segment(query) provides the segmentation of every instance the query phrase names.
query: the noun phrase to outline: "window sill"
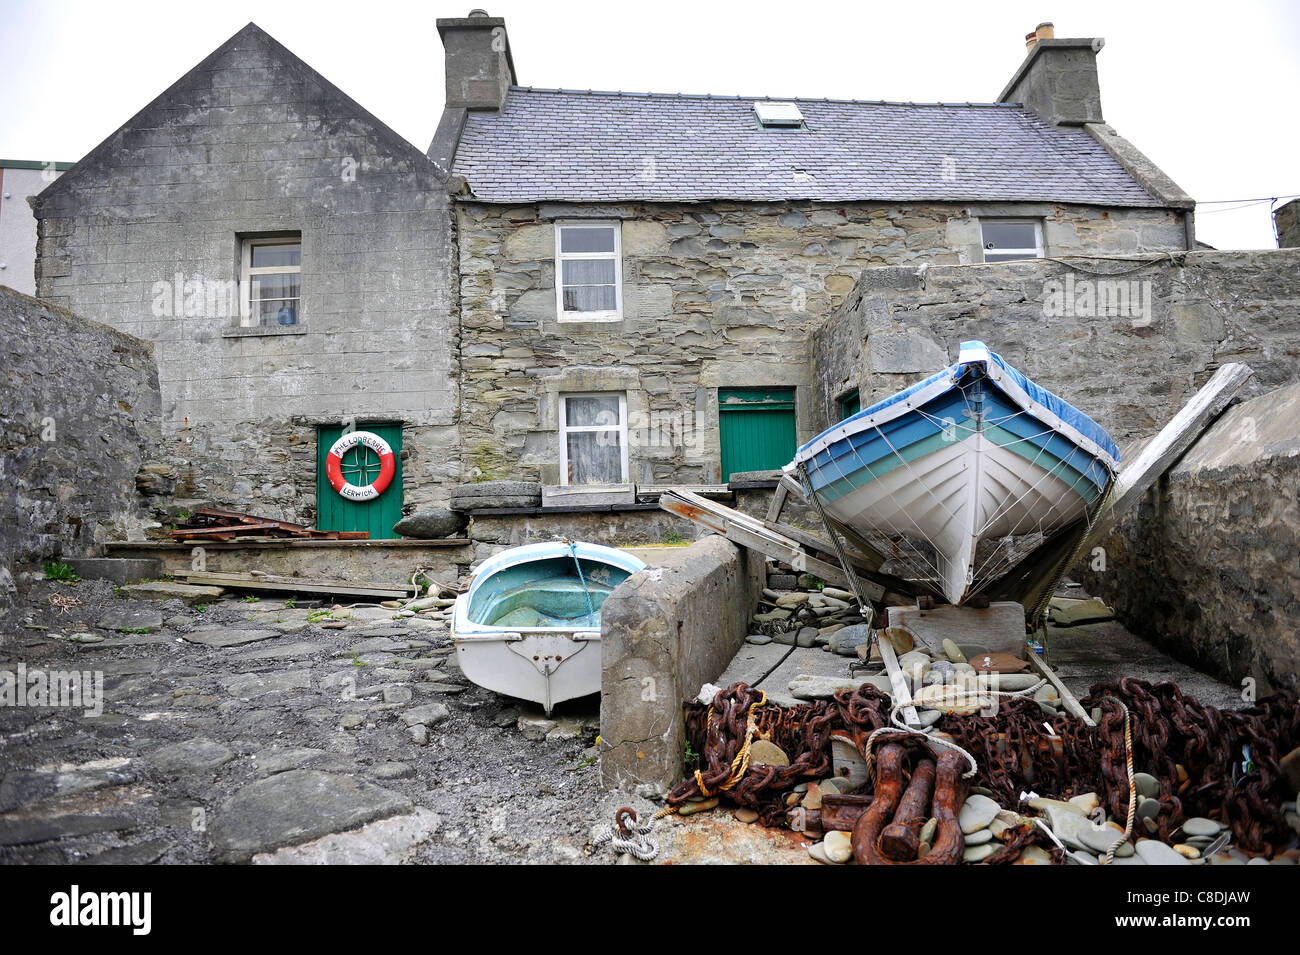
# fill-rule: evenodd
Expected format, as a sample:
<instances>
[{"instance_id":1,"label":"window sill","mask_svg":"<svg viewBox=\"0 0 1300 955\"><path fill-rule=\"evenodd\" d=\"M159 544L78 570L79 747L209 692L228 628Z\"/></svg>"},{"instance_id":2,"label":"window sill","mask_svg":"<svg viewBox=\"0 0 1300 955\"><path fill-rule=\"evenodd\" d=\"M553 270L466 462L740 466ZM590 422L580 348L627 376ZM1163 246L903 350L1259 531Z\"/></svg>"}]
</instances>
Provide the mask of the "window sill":
<instances>
[{"instance_id":1,"label":"window sill","mask_svg":"<svg viewBox=\"0 0 1300 955\"><path fill-rule=\"evenodd\" d=\"M563 313L558 316L558 322L562 324L587 324L616 323L623 321L623 315L616 313L601 313L597 312L587 313L574 312L572 313Z\"/></svg>"},{"instance_id":2,"label":"window sill","mask_svg":"<svg viewBox=\"0 0 1300 955\"><path fill-rule=\"evenodd\" d=\"M294 325L282 326L235 326L224 328L221 333L222 337L233 338L290 335L299 335L306 334L307 330L303 324L299 323Z\"/></svg>"}]
</instances>

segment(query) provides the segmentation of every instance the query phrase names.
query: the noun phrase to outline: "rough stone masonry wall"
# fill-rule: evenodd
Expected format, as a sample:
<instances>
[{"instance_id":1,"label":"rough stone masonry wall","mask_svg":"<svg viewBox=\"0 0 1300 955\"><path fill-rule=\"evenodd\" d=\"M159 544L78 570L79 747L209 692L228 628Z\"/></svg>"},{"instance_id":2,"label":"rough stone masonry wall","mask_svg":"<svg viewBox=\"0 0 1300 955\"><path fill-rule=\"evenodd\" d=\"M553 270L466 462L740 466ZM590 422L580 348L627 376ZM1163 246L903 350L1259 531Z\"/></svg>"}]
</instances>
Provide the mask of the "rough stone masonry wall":
<instances>
[{"instance_id":1,"label":"rough stone masonry wall","mask_svg":"<svg viewBox=\"0 0 1300 955\"><path fill-rule=\"evenodd\" d=\"M141 534L149 516L136 491L136 471L158 448L160 412L158 382L149 344L0 285L0 618L11 609L25 575L42 575L45 560L88 555L103 541ZM0 637L10 635L0 622Z\"/></svg>"},{"instance_id":2,"label":"rough stone masonry wall","mask_svg":"<svg viewBox=\"0 0 1300 955\"><path fill-rule=\"evenodd\" d=\"M980 339L1029 377L1084 410L1106 428L1122 448L1162 427L1223 362L1244 361L1255 370L1244 394L1254 395L1300 379L1300 249L1252 252L1199 252L1121 260L1080 259L1070 265L1044 260L978 266L870 269L864 272L838 313L812 334L821 426L836 419L834 399L850 387L860 387L863 407L955 361L961 340ZM1098 303L1102 282L1125 282L1130 306L1109 315ZM1072 305L1052 296L1057 289L1073 292ZM1094 292L1094 305L1087 306L1086 291Z\"/></svg>"},{"instance_id":3,"label":"rough stone masonry wall","mask_svg":"<svg viewBox=\"0 0 1300 955\"><path fill-rule=\"evenodd\" d=\"M935 267L980 260L980 216L1041 217L1049 254L1183 249L1185 233L1181 214L1167 210L1102 210L1085 207L1037 205L921 205L776 203L638 204L497 206L460 200L457 209L460 254L462 439L467 479L510 477L559 484L558 395L569 391L626 391L630 433L629 479L637 484L713 484L719 480L718 387L795 386L798 439L804 440L818 431L810 335L850 293L863 270L879 266ZM624 317L617 323L558 323L555 304L554 221L562 218L622 220Z\"/></svg>"},{"instance_id":4,"label":"rough stone masonry wall","mask_svg":"<svg viewBox=\"0 0 1300 955\"><path fill-rule=\"evenodd\" d=\"M1091 561L1084 585L1112 603L1136 632L1174 649L1203 669L1247 689L1251 678L1260 697L1278 688L1300 689L1300 384L1293 384L1231 408L1103 543L1105 564Z\"/></svg>"},{"instance_id":5,"label":"rough stone masonry wall","mask_svg":"<svg viewBox=\"0 0 1300 955\"><path fill-rule=\"evenodd\" d=\"M177 83L38 199L40 296L154 343L161 384L165 433L182 478L181 495L308 524L315 519L317 425L404 422L406 504L440 503L457 479L452 225L449 199L430 162L264 34L248 29ZM303 245L300 326L241 331L231 303L201 295L177 313L168 296L180 276L184 296L202 288L223 289L239 278L241 237L282 231L301 232Z\"/></svg>"}]
</instances>

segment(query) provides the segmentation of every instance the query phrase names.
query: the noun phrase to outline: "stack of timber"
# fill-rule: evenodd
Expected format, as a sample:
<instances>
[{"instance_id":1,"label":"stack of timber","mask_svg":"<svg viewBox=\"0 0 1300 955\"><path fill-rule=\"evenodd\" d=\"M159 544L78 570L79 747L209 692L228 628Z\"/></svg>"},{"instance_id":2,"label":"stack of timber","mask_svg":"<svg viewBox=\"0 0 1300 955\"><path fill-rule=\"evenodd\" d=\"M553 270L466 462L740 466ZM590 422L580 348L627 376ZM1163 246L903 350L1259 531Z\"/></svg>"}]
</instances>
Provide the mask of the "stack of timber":
<instances>
[{"instance_id":1,"label":"stack of timber","mask_svg":"<svg viewBox=\"0 0 1300 955\"><path fill-rule=\"evenodd\" d=\"M323 540L365 540L369 538L369 532L324 531L285 521L215 508L203 508L171 532L171 537L177 541L207 540L224 541L256 539L282 539L289 538Z\"/></svg>"}]
</instances>

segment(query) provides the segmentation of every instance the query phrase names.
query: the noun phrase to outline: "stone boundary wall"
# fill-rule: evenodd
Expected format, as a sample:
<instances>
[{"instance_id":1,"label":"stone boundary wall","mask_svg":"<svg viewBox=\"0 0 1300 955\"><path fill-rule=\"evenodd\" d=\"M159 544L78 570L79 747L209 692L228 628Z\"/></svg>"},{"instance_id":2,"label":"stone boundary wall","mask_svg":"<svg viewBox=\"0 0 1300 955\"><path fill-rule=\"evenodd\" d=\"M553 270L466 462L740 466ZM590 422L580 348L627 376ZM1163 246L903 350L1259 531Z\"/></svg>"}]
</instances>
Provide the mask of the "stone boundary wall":
<instances>
[{"instance_id":1,"label":"stone boundary wall","mask_svg":"<svg viewBox=\"0 0 1300 955\"><path fill-rule=\"evenodd\" d=\"M718 678L744 642L751 614L764 581L764 558L714 534L631 576L606 598L602 611L601 776L605 788L633 788L665 794L682 778L685 735L681 704L698 693L702 684Z\"/></svg>"},{"instance_id":2,"label":"stone boundary wall","mask_svg":"<svg viewBox=\"0 0 1300 955\"><path fill-rule=\"evenodd\" d=\"M92 554L103 541L142 536L150 515L135 487L140 465L156 453L160 426L160 393L151 344L0 285L0 619L15 604L18 584L42 577L44 561ZM0 623L0 635L9 636L8 627Z\"/></svg>"},{"instance_id":3,"label":"stone boundary wall","mask_svg":"<svg viewBox=\"0 0 1300 955\"><path fill-rule=\"evenodd\" d=\"M1159 430L1223 362L1244 361L1255 370L1246 390L1247 398L1300 379L1300 249L1234 252L1209 251L1115 258L1075 258L982 265L867 269L841 308L811 336L820 427L836 421L835 400L851 388L859 388L863 407L954 362L961 340L981 339L1029 377L1084 410L1106 428L1122 448Z\"/></svg>"},{"instance_id":4,"label":"stone boundary wall","mask_svg":"<svg viewBox=\"0 0 1300 955\"><path fill-rule=\"evenodd\" d=\"M1105 562L1086 573L1084 585L1113 604L1131 630L1177 652L1181 657L1233 684L1252 679L1257 696L1282 688L1300 690L1300 390L1298 383L1230 408L1103 543Z\"/></svg>"}]
</instances>

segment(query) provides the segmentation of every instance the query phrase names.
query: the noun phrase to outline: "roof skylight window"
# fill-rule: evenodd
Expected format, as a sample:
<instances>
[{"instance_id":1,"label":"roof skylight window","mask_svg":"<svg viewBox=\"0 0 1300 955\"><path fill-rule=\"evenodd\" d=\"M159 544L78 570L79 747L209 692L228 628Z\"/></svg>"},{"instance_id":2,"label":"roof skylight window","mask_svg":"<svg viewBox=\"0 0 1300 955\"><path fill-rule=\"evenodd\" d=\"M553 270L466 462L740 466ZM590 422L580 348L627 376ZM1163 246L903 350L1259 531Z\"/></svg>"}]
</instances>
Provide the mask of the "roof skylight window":
<instances>
[{"instance_id":1,"label":"roof skylight window","mask_svg":"<svg viewBox=\"0 0 1300 955\"><path fill-rule=\"evenodd\" d=\"M804 117L794 102L765 101L754 101L753 107L760 124L763 128L801 128L804 124Z\"/></svg>"}]
</instances>

